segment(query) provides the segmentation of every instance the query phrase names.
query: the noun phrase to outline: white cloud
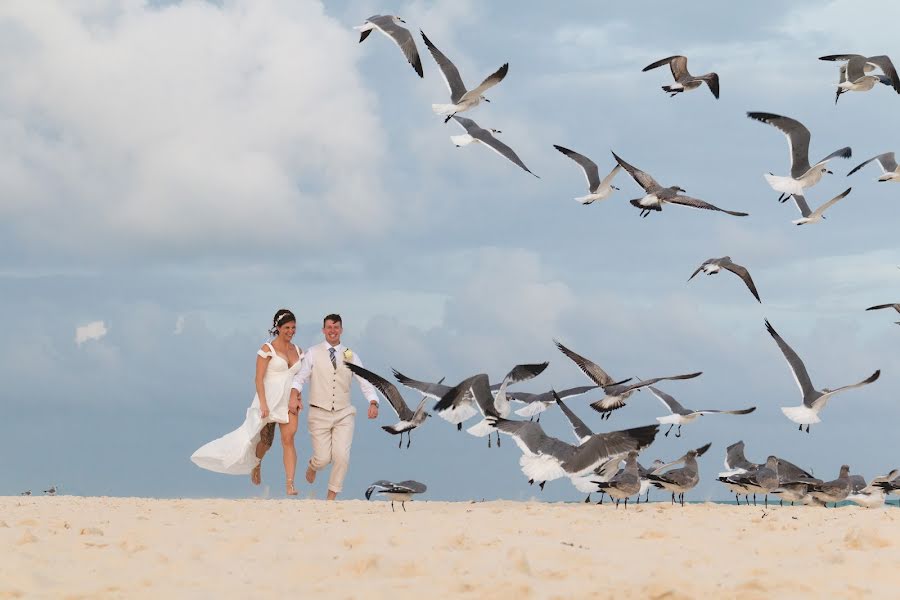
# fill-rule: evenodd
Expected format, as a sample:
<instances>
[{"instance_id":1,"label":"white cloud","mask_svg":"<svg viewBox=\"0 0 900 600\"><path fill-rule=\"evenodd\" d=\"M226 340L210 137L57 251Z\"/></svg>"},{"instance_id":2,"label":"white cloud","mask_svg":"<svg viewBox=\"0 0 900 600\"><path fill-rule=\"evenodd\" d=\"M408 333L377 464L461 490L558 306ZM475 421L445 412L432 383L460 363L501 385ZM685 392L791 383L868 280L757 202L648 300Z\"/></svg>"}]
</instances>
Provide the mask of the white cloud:
<instances>
[{"instance_id":1,"label":"white cloud","mask_svg":"<svg viewBox=\"0 0 900 600\"><path fill-rule=\"evenodd\" d=\"M0 114L0 214L13 221L21 241L85 255L104 255L114 245L121 252L178 253L189 247L208 253L264 247L285 234L300 244L319 241L340 221L342 233L377 232L386 222L388 198L381 193L378 172L383 152L377 142L384 137L356 64L360 52L353 33L325 15L319 2L284 0L234 0L222 3L187 2L160 8L133 1L95 2L83 7L61 1L1 3L0 8Z\"/></svg>"},{"instance_id":2,"label":"white cloud","mask_svg":"<svg viewBox=\"0 0 900 600\"><path fill-rule=\"evenodd\" d=\"M109 332L103 320L98 321L94 321L81 326L76 327L75 334L75 343L79 346L88 341L101 339Z\"/></svg>"}]
</instances>

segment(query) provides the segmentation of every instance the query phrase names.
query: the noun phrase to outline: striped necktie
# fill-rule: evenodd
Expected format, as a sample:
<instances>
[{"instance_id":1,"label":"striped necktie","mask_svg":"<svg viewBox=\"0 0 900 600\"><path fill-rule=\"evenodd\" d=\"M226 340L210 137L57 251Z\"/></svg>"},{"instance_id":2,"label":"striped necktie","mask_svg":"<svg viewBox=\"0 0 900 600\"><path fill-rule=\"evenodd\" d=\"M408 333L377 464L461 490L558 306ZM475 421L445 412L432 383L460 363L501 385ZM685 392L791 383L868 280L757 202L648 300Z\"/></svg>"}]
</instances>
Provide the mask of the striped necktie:
<instances>
[{"instance_id":1,"label":"striped necktie","mask_svg":"<svg viewBox=\"0 0 900 600\"><path fill-rule=\"evenodd\" d=\"M331 363L333 367L335 370L337 369L336 356L335 357L336 350L334 347L330 347L329 350L330 357Z\"/></svg>"}]
</instances>

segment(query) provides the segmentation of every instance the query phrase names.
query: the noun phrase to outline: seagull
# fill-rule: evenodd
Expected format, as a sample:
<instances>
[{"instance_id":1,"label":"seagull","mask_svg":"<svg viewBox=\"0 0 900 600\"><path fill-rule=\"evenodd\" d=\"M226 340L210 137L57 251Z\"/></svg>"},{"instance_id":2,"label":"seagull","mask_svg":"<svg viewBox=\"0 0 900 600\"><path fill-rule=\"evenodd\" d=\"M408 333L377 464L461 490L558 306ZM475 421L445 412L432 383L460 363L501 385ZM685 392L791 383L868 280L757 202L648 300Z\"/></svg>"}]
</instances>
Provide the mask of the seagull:
<instances>
[{"instance_id":1,"label":"seagull","mask_svg":"<svg viewBox=\"0 0 900 600\"><path fill-rule=\"evenodd\" d=\"M675 55L657 61L643 68L641 72L646 72L664 65L668 64L675 82L671 85L663 86L661 88L673 97L680 93L693 90L706 83L715 98L719 99L719 77L714 71L703 75L693 76L687 71L687 57L679 55Z\"/></svg>"},{"instance_id":2,"label":"seagull","mask_svg":"<svg viewBox=\"0 0 900 600\"><path fill-rule=\"evenodd\" d=\"M747 216L747 213L724 210L702 200L682 195L685 190L677 185L664 188L649 174L631 165L612 152L616 160L647 193L643 198L630 200L631 204L641 210L641 216L646 217L653 211L662 211L663 203L677 204L694 208L723 212L735 216Z\"/></svg>"},{"instance_id":3,"label":"seagull","mask_svg":"<svg viewBox=\"0 0 900 600\"><path fill-rule=\"evenodd\" d=\"M884 309L888 308L893 309L899 313L900 313L900 303L890 303L886 304L876 305L865 309L868 311ZM895 321L896 324L900 324L900 321Z\"/></svg>"},{"instance_id":4,"label":"seagull","mask_svg":"<svg viewBox=\"0 0 900 600\"><path fill-rule=\"evenodd\" d=\"M718 474L717 480L723 483L731 492L735 494L737 504L740 505L739 495L744 495L747 505L749 505L749 494L754 494L754 504L755 500L756 489L751 490L746 484L739 483L731 479L732 476L745 474L755 470L762 465L748 461L744 454L744 441L739 441L726 448L726 457L724 463L726 471L722 472Z\"/></svg>"},{"instance_id":5,"label":"seagull","mask_svg":"<svg viewBox=\"0 0 900 600\"><path fill-rule=\"evenodd\" d=\"M815 478L812 474L789 462L783 459L779 458L777 462L777 472L779 480L779 487L772 492L777 494L781 497L782 505L784 500L790 501L792 505L796 502L801 502L806 503L817 502L809 494L809 490L810 486L823 483L821 479Z\"/></svg>"},{"instance_id":6,"label":"seagull","mask_svg":"<svg viewBox=\"0 0 900 600\"><path fill-rule=\"evenodd\" d=\"M22 492L18 495L23 496L31 496L32 494L31 490L27 490Z\"/></svg>"},{"instance_id":7,"label":"seagull","mask_svg":"<svg viewBox=\"0 0 900 600\"><path fill-rule=\"evenodd\" d=\"M882 488L886 494L900 494L900 470L894 469L888 475L877 478L871 483Z\"/></svg>"},{"instance_id":8,"label":"seagull","mask_svg":"<svg viewBox=\"0 0 900 600\"><path fill-rule=\"evenodd\" d=\"M878 380L881 370L877 370L866 379L858 383L833 389L824 388L820 391L814 388L805 366L800 358L766 320L766 328L779 347L790 367L796 383L800 389L804 401L800 406L792 407L781 407L782 412L792 421L799 424L799 430L803 431L803 425L806 425L806 432L809 433L809 425L821 422L818 414L826 405L828 401L833 395L843 391L864 386Z\"/></svg>"},{"instance_id":9,"label":"seagull","mask_svg":"<svg viewBox=\"0 0 900 600\"><path fill-rule=\"evenodd\" d=\"M374 15L366 20L363 25L354 27L360 34L359 44L363 42L373 30L377 29L394 41L400 48L420 78L423 78L423 69L413 36L406 28L400 25L406 23L399 16L385 15Z\"/></svg>"},{"instance_id":10,"label":"seagull","mask_svg":"<svg viewBox=\"0 0 900 600\"><path fill-rule=\"evenodd\" d=\"M886 494L884 488L879 485L882 481L887 481L886 477L891 475L873 479L871 483L867 483L864 477L860 475L852 475L849 477L850 483L850 492L846 499L856 504L865 508L876 508L884 505L886 500Z\"/></svg>"},{"instance_id":11,"label":"seagull","mask_svg":"<svg viewBox=\"0 0 900 600\"><path fill-rule=\"evenodd\" d=\"M601 181L597 164L585 156L567 148L554 144L554 148L574 161L582 168L588 183L588 187L589 195L576 198L574 199L584 205L588 205L598 200L603 200L609 197L613 190L619 191L618 187L612 185L612 182L616 175L621 170L621 165L617 164L607 176Z\"/></svg>"},{"instance_id":12,"label":"seagull","mask_svg":"<svg viewBox=\"0 0 900 600\"><path fill-rule=\"evenodd\" d=\"M393 425L382 426L383 430L391 434L401 436L398 448L402 448L402 441L403 433L407 432L407 449L411 442L411 431L422 424L430 414L425 411L427 397L423 397L414 411L407 405L399 391L394 385L380 376L366 369L348 362L347 367L355 374L372 384L389 402L400 421Z\"/></svg>"},{"instance_id":13,"label":"seagull","mask_svg":"<svg viewBox=\"0 0 900 600\"><path fill-rule=\"evenodd\" d=\"M733 262L729 256L718 258L711 258L706 260L696 269L688 280L689 281L700 272L702 271L708 275L714 275L725 269L739 276L756 299L761 303L761 300L748 270L744 267Z\"/></svg>"},{"instance_id":14,"label":"seagull","mask_svg":"<svg viewBox=\"0 0 900 600\"><path fill-rule=\"evenodd\" d=\"M754 469L742 474L736 474L729 477L728 481L733 482L739 485L744 485L749 489L754 490L759 489L765 496L765 506L767 509L767 498L769 493L778 488L780 484L777 472L777 457L773 456L769 456L765 464L758 466Z\"/></svg>"},{"instance_id":15,"label":"seagull","mask_svg":"<svg viewBox=\"0 0 900 600\"><path fill-rule=\"evenodd\" d=\"M597 388L597 385L574 387L557 392L549 391L541 393L517 392L508 392L507 396L510 401L526 404L514 413L520 416L533 418L537 416L537 421L540 422L540 414L547 410L550 406L556 402L554 395L555 394L564 399L584 394Z\"/></svg>"},{"instance_id":16,"label":"seagull","mask_svg":"<svg viewBox=\"0 0 900 600\"><path fill-rule=\"evenodd\" d=\"M801 218L791 222L796 225L813 224L818 223L825 218L824 213L826 210L849 194L852 188L849 188L837 196L819 206L815 211L811 211L804 197L800 194L793 194L792 196L798 209L801 214Z\"/></svg>"},{"instance_id":17,"label":"seagull","mask_svg":"<svg viewBox=\"0 0 900 600\"><path fill-rule=\"evenodd\" d=\"M791 173L789 177L776 176L771 173L765 174L765 178L773 190L781 192L779 201L793 194L802 194L803 190L817 184L825 173L833 173L824 165L834 157L850 158L852 153L851 147L845 147L833 152L810 167L808 154L811 135L808 129L798 121L791 118L764 112L748 112L747 117L774 126L787 136L789 149L791 156Z\"/></svg>"},{"instance_id":18,"label":"seagull","mask_svg":"<svg viewBox=\"0 0 900 600\"><path fill-rule=\"evenodd\" d=\"M58 486L54 485L55 486L51 486L48 490L44 490L43 493L47 495L54 496L57 494L58 490Z\"/></svg>"},{"instance_id":19,"label":"seagull","mask_svg":"<svg viewBox=\"0 0 900 600\"><path fill-rule=\"evenodd\" d=\"M847 62L840 67L840 76L835 101L835 105L841 94L850 91L869 91L879 82L892 87L900 95L900 78L890 58L885 55L867 57L856 54L836 54L819 57L819 60L835 62ZM883 71L884 75L867 75L877 67Z\"/></svg>"},{"instance_id":20,"label":"seagull","mask_svg":"<svg viewBox=\"0 0 900 600\"><path fill-rule=\"evenodd\" d=\"M847 175L848 177L872 161L877 161L883 173L878 177L877 181L882 182L900 182L900 167L896 161L894 152L888 152L876 156L865 161L850 171Z\"/></svg>"},{"instance_id":21,"label":"seagull","mask_svg":"<svg viewBox=\"0 0 900 600\"><path fill-rule=\"evenodd\" d=\"M848 465L842 465L839 476L837 479L819 484L811 485L809 490L812 497L817 500L824 503L827 508L827 502L837 503L846 499L851 490Z\"/></svg>"},{"instance_id":22,"label":"seagull","mask_svg":"<svg viewBox=\"0 0 900 600\"><path fill-rule=\"evenodd\" d=\"M618 508L621 499L625 499L625 509L627 509L627 502L629 497L636 494L640 497L641 481L637 461L638 451L630 451L626 457L626 463L624 469L616 474L608 481L595 481L594 483L599 490L608 494L612 498L616 500L616 508Z\"/></svg>"},{"instance_id":23,"label":"seagull","mask_svg":"<svg viewBox=\"0 0 900 600\"><path fill-rule=\"evenodd\" d=\"M516 365L504 378L496 395L490 394L486 375L477 375L464 381L453 389L435 406L435 411L444 406L451 406L455 400L455 396L465 395L471 388L477 405L485 418L466 430L469 434L478 437L488 436L488 447L491 447L490 434L496 430L488 420L496 417L505 418L511 413L511 405L505 393L508 385L532 379L543 372L547 367L549 362L536 364L526 364ZM484 378L484 385L478 389L488 390L488 393L480 394L476 392L473 378ZM497 447L500 448L500 435L497 431Z\"/></svg>"},{"instance_id":24,"label":"seagull","mask_svg":"<svg viewBox=\"0 0 900 600\"><path fill-rule=\"evenodd\" d=\"M684 467L669 470L659 474L651 473L648 477L653 485L661 489L665 489L672 492L672 503L675 503L676 493L679 494L682 507L684 506L684 492L694 488L699 482L699 475L697 457L705 453L712 444L708 443L701 448L689 450L685 456L677 462L684 461Z\"/></svg>"},{"instance_id":25,"label":"seagull","mask_svg":"<svg viewBox=\"0 0 900 600\"><path fill-rule=\"evenodd\" d=\"M673 397L650 385L646 387L655 397L661 401L672 414L662 417L657 417L656 420L662 424L670 424L670 428L664 433L665 438L676 424L678 427L675 437L681 437L681 428L683 424L689 423L697 419L698 417L710 414L728 414L739 415L750 414L756 410L755 406L746 409L734 410L717 410L713 409L695 410L686 408L676 401Z\"/></svg>"},{"instance_id":26,"label":"seagull","mask_svg":"<svg viewBox=\"0 0 900 600\"><path fill-rule=\"evenodd\" d=\"M433 44L420 29L423 40L437 63L450 93L452 104L432 104L432 109L437 114L448 116L444 119L445 124L455 114L469 110L477 106L482 101L491 102L482 95L487 90L502 81L508 72L508 63L503 64L497 71L487 77L475 89L467 90L455 65L439 50Z\"/></svg>"},{"instance_id":27,"label":"seagull","mask_svg":"<svg viewBox=\"0 0 900 600\"><path fill-rule=\"evenodd\" d=\"M611 477L615 475L618 470L621 457L615 456L595 468L591 473L570 477L571 482L578 491L588 494L584 502L589 504L591 493L597 491L596 481L609 481ZM561 396L551 391L554 396L554 400L567 418L573 429L573 433L577 441L577 446L587 442L595 433L561 400ZM600 502L602 505L603 493L602 491Z\"/></svg>"},{"instance_id":28,"label":"seagull","mask_svg":"<svg viewBox=\"0 0 900 600\"><path fill-rule=\"evenodd\" d=\"M473 143L481 143L512 162L538 179L540 177L530 171L511 148L496 138L493 134L498 134L502 132L495 129L486 129L482 128L478 125L473 120L453 115L453 119L463 127L467 133L462 135L451 136L451 140L458 147L464 146Z\"/></svg>"},{"instance_id":29,"label":"seagull","mask_svg":"<svg viewBox=\"0 0 900 600\"><path fill-rule=\"evenodd\" d=\"M604 419L609 419L612 412L624 406L629 397L637 390L664 380L678 380L695 378L702 374L702 372L671 376L653 378L646 380L629 383L633 377L616 382L597 364L567 348L558 341L553 340L559 350L574 362L592 381L603 389L605 397L590 404L591 408L602 414Z\"/></svg>"},{"instance_id":30,"label":"seagull","mask_svg":"<svg viewBox=\"0 0 900 600\"><path fill-rule=\"evenodd\" d=\"M435 412L445 420L457 426L457 430L462 430L462 423L472 417L478 412L473 395L469 392L456 400L452 406ZM431 383L415 380L404 375L396 370L392 371L398 382L405 386L418 391L427 397L440 401L452 388L450 386L439 383ZM498 392L501 384L494 384L490 386L492 394Z\"/></svg>"},{"instance_id":31,"label":"seagull","mask_svg":"<svg viewBox=\"0 0 900 600\"><path fill-rule=\"evenodd\" d=\"M425 492L427 488L426 485L416 481L409 480L396 483L384 480L375 481L366 491L365 496L368 501L373 493L382 494L391 500L392 513L395 511L394 506L395 501L400 502L405 513L405 502L411 501L413 495Z\"/></svg>"}]
</instances>

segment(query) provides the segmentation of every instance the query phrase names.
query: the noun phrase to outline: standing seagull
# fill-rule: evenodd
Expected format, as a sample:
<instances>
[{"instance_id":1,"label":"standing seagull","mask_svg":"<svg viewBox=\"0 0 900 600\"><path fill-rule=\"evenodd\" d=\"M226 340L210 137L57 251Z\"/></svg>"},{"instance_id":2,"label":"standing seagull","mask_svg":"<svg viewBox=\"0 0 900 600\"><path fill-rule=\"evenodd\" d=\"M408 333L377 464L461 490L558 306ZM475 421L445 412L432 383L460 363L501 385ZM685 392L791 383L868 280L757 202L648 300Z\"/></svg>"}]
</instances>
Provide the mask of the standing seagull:
<instances>
[{"instance_id":1,"label":"standing seagull","mask_svg":"<svg viewBox=\"0 0 900 600\"><path fill-rule=\"evenodd\" d=\"M710 447L709 443L700 448L689 450L683 458L684 467L673 469L660 474L653 474L647 475L652 484L661 489L666 489L672 493L672 503L675 503L676 494L679 494L681 506L684 507L684 492L694 488L699 482L699 470L696 458L701 455Z\"/></svg>"},{"instance_id":2,"label":"standing seagull","mask_svg":"<svg viewBox=\"0 0 900 600\"><path fill-rule=\"evenodd\" d=\"M872 161L877 161L883 173L878 177L877 181L882 182L894 181L895 182L900 182L900 167L896 161L894 152L888 152L876 156L865 161L851 170L847 175L848 177Z\"/></svg>"},{"instance_id":3,"label":"standing seagull","mask_svg":"<svg viewBox=\"0 0 900 600\"><path fill-rule=\"evenodd\" d=\"M647 217L651 211L661 211L664 203L677 204L694 208L723 212L735 216L747 216L747 213L724 210L702 200L682 195L685 190L677 185L664 188L649 174L631 165L623 160L613 152L613 155L618 162L647 193L643 198L630 200L631 204L641 210L641 217Z\"/></svg>"},{"instance_id":4,"label":"standing seagull","mask_svg":"<svg viewBox=\"0 0 900 600\"><path fill-rule=\"evenodd\" d=\"M683 424L689 423L704 415L713 414L722 414L743 415L752 413L756 410L756 406L745 409L735 410L721 410L709 409L699 410L687 409L678 402L671 396L652 386L647 386L648 390L673 414L667 416L655 418L659 423L671 425L664 435L666 438L672 429L676 424L678 427L675 437L681 437L681 428Z\"/></svg>"},{"instance_id":5,"label":"standing seagull","mask_svg":"<svg viewBox=\"0 0 900 600\"><path fill-rule=\"evenodd\" d=\"M382 426L382 429L391 434L400 436L400 442L398 448L402 447L403 432L407 432L407 449L411 442L411 430L421 425L429 415L425 410L426 396L421 399L415 411L411 410L402 397L398 389L393 384L371 371L348 362L347 366L351 372L372 384L388 401L400 420L395 425Z\"/></svg>"},{"instance_id":6,"label":"standing seagull","mask_svg":"<svg viewBox=\"0 0 900 600\"><path fill-rule=\"evenodd\" d=\"M761 491L765 496L765 507L767 508L767 495L779 487L779 480L777 472L777 457L773 456L769 456L765 464L757 467L745 473L733 475L728 478L728 481L741 485L745 485L748 489Z\"/></svg>"},{"instance_id":7,"label":"standing seagull","mask_svg":"<svg viewBox=\"0 0 900 600\"><path fill-rule=\"evenodd\" d=\"M719 99L719 78L717 73L713 72L702 75L694 76L687 71L687 57L679 55L675 55L657 61L643 68L641 72L646 72L664 65L668 64L675 82L671 85L663 86L661 88L673 97L680 93L693 90L706 83L715 98Z\"/></svg>"},{"instance_id":8,"label":"standing seagull","mask_svg":"<svg viewBox=\"0 0 900 600\"><path fill-rule=\"evenodd\" d=\"M819 484L810 486L810 495L815 499L825 504L826 508L828 502L837 503L846 499L851 491L851 486L848 465L842 465L837 479Z\"/></svg>"},{"instance_id":9,"label":"standing seagull","mask_svg":"<svg viewBox=\"0 0 900 600\"><path fill-rule=\"evenodd\" d=\"M724 463L726 470L718 474L717 480L723 483L731 492L735 494L737 504L740 505L739 495L744 495L747 505L749 505L749 495L753 492L755 501L755 490L751 490L747 485L738 483L730 478L736 475L742 475L755 470L762 465L748 461L744 453L744 441L739 441L726 448L726 457Z\"/></svg>"},{"instance_id":10,"label":"standing seagull","mask_svg":"<svg viewBox=\"0 0 900 600\"><path fill-rule=\"evenodd\" d=\"M527 172L538 178L540 177L530 171L511 148L496 138L493 134L498 134L502 132L495 129L483 129L472 120L467 118L456 116L452 118L457 121L465 130L467 134L451 136L451 140L458 147L464 146L476 142L481 143L512 162Z\"/></svg>"},{"instance_id":11,"label":"standing seagull","mask_svg":"<svg viewBox=\"0 0 900 600\"><path fill-rule=\"evenodd\" d=\"M888 56L884 55L869 57L856 54L837 54L820 57L819 60L835 62L846 62L845 66L841 64L839 81L835 100L836 104L841 94L850 91L869 91L879 82L893 87L896 92L900 95L900 79L892 62ZM880 68L885 75L867 75L876 68Z\"/></svg>"},{"instance_id":12,"label":"standing seagull","mask_svg":"<svg viewBox=\"0 0 900 600\"><path fill-rule=\"evenodd\" d=\"M525 406L515 411L516 415L533 418L537 416L537 421L540 422L540 414L547 410L552 404L556 403L556 396L565 399L584 394L597 388L596 384L589 386L583 386L566 389L559 392L549 391L541 393L515 392L511 392L507 393L509 400L514 402L526 404Z\"/></svg>"},{"instance_id":13,"label":"standing seagull","mask_svg":"<svg viewBox=\"0 0 900 600\"><path fill-rule=\"evenodd\" d=\"M363 42L374 29L381 31L398 45L420 78L423 77L423 69L413 36L406 28L399 25L406 22L396 16L386 15L374 15L365 21L363 25L354 27L360 34L359 44Z\"/></svg>"},{"instance_id":14,"label":"standing seagull","mask_svg":"<svg viewBox=\"0 0 900 600\"><path fill-rule=\"evenodd\" d=\"M446 123L455 114L469 110L478 105L482 101L491 102L482 95L487 90L502 81L508 72L508 63L504 64L495 72L487 77L475 89L467 90L455 65L439 50L431 42L424 33L420 31L424 41L439 67L446 84L449 90L452 104L432 104L432 109L436 114L447 115L444 121Z\"/></svg>"},{"instance_id":15,"label":"standing seagull","mask_svg":"<svg viewBox=\"0 0 900 600\"><path fill-rule=\"evenodd\" d=\"M44 490L43 493L50 496L55 496L58 492L58 486L54 485L47 490Z\"/></svg>"},{"instance_id":16,"label":"standing seagull","mask_svg":"<svg viewBox=\"0 0 900 600\"><path fill-rule=\"evenodd\" d=\"M833 174L825 165L830 160L835 157L850 158L852 154L851 147L845 147L835 151L811 166L808 154L811 135L808 129L798 121L791 118L764 112L748 112L747 117L771 125L781 131L787 137L791 160L791 173L790 177L776 176L770 172L764 176L766 180L773 189L780 192L779 201L791 194L802 194L803 190L817 184L825 173Z\"/></svg>"},{"instance_id":17,"label":"standing seagull","mask_svg":"<svg viewBox=\"0 0 900 600\"><path fill-rule=\"evenodd\" d=\"M900 314L900 303L890 303L886 304L877 305L867 308L866 311L878 310L883 309L893 309ZM896 324L900 324L900 321L895 321Z\"/></svg>"},{"instance_id":18,"label":"standing seagull","mask_svg":"<svg viewBox=\"0 0 900 600\"><path fill-rule=\"evenodd\" d=\"M425 492L427 488L426 485L416 481L410 480L395 483L384 480L375 481L366 491L365 496L368 501L373 493L382 494L391 500L391 504L392 512L394 512L394 502L399 501L405 513L405 502L412 500L413 495Z\"/></svg>"},{"instance_id":19,"label":"standing seagull","mask_svg":"<svg viewBox=\"0 0 900 600\"><path fill-rule=\"evenodd\" d=\"M594 481L597 488L611 497L616 500L616 508L618 508L621 499L625 499L625 509L627 509L627 502L629 497L640 493L641 489L641 481L637 461L638 452L632 451L627 454L625 466L623 470L617 473L608 482L600 481Z\"/></svg>"},{"instance_id":20,"label":"standing seagull","mask_svg":"<svg viewBox=\"0 0 900 600\"><path fill-rule=\"evenodd\" d=\"M817 479L810 473L784 459L778 458L776 469L779 481L779 487L772 492L780 496L782 504L784 500L790 500L792 507L796 501L806 504L818 502L809 495L810 487L823 483L822 479Z\"/></svg>"},{"instance_id":21,"label":"standing seagull","mask_svg":"<svg viewBox=\"0 0 900 600\"><path fill-rule=\"evenodd\" d=\"M765 323L767 330L774 339L788 363L797 384L802 394L803 402L800 406L781 408L782 412L792 421L799 424L799 430L803 431L803 425L806 425L806 432L809 433L809 425L821 422L818 414L826 405L831 396L843 391L864 386L878 380L881 370L877 370L866 379L858 383L833 389L824 388L820 391L814 388L804 364L794 350L789 346L766 319Z\"/></svg>"},{"instance_id":22,"label":"standing seagull","mask_svg":"<svg viewBox=\"0 0 900 600\"><path fill-rule=\"evenodd\" d=\"M837 196L819 206L815 211L811 211L804 197L798 193L792 195L796 205L801 214L801 218L791 221L796 225L813 224L821 222L824 218L824 212L833 205L848 195L852 188L849 188Z\"/></svg>"},{"instance_id":23,"label":"standing seagull","mask_svg":"<svg viewBox=\"0 0 900 600\"><path fill-rule=\"evenodd\" d=\"M612 412L624 406L629 397L638 389L651 385L663 380L678 380L695 378L702 374L701 372L672 376L661 377L630 383L631 378L616 382L597 364L567 348L558 341L553 340L559 350L574 362L592 381L603 389L605 397L590 404L591 408L602 414L604 419L609 419Z\"/></svg>"},{"instance_id":24,"label":"standing seagull","mask_svg":"<svg viewBox=\"0 0 900 600\"><path fill-rule=\"evenodd\" d=\"M688 280L689 281L701 271L709 275L713 275L719 273L721 269L725 269L739 276L757 300L761 303L760 297L748 270L744 267L735 263L727 256L720 258L711 258L706 260L696 269Z\"/></svg>"},{"instance_id":25,"label":"standing seagull","mask_svg":"<svg viewBox=\"0 0 900 600\"><path fill-rule=\"evenodd\" d=\"M597 164L585 156L574 151L558 145L554 145L554 148L574 161L582 168L588 183L588 187L589 195L576 198L574 199L584 205L588 205L598 200L603 200L610 196L613 190L620 190L611 184L621 167L618 163L607 176L601 181L599 177L599 172Z\"/></svg>"}]
</instances>

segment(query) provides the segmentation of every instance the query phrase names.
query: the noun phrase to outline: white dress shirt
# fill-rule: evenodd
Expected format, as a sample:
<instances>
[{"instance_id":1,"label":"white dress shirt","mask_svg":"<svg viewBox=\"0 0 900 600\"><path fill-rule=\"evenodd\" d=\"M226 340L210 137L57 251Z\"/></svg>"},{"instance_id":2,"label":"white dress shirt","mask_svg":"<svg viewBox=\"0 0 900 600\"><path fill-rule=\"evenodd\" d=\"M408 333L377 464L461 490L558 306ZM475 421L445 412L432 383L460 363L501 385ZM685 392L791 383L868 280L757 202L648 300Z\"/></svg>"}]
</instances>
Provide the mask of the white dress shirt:
<instances>
[{"instance_id":1,"label":"white dress shirt","mask_svg":"<svg viewBox=\"0 0 900 600\"><path fill-rule=\"evenodd\" d=\"M313 353L308 351L303 354L302 363L300 369L294 377L292 387L302 393L302 388L309 378L311 374L313 366ZM366 400L378 404L379 400L376 390L372 384L357 375L354 375ZM344 352L346 348L343 344L339 344L335 347L335 359L338 365L344 363ZM349 362L357 366L364 367L357 353L353 350L353 356ZM331 346L326 340L317 345L325 349L326 353ZM308 350L312 350L311 346Z\"/></svg>"}]
</instances>

